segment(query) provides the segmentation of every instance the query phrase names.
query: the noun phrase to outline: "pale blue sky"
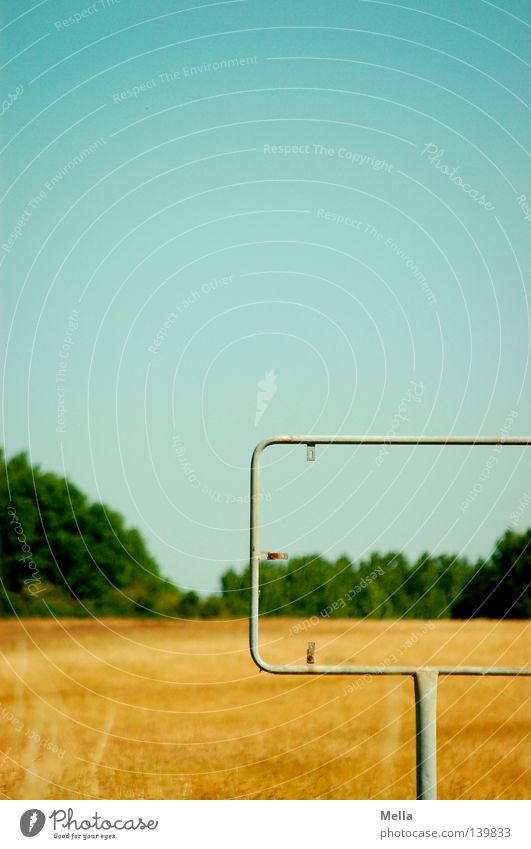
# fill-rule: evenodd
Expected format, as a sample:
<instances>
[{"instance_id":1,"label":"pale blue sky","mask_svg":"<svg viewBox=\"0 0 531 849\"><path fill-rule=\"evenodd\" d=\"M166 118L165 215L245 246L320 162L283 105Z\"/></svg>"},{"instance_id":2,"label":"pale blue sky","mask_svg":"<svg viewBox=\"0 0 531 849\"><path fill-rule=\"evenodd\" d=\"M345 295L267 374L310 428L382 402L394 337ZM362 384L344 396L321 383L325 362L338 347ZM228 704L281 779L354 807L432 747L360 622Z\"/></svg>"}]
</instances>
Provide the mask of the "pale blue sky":
<instances>
[{"instance_id":1,"label":"pale blue sky","mask_svg":"<svg viewBox=\"0 0 531 849\"><path fill-rule=\"evenodd\" d=\"M526 434L530 431L529 314L531 187L529 160L529 4L525 2L357 2L233 2L196 5L170 2L48 2L4 8L2 243L3 442L9 455L24 449L44 468L67 474L84 490L119 510L142 532L164 571L183 586L213 591L228 562L242 568L247 559L248 461L256 441L276 433L497 433ZM414 556L425 548L486 555L530 486L526 451L403 450L378 460L375 450L321 450L318 463L305 465L304 452L275 451L264 477L264 538L270 546L296 553L320 550L358 558L374 548L399 548Z\"/></svg>"}]
</instances>

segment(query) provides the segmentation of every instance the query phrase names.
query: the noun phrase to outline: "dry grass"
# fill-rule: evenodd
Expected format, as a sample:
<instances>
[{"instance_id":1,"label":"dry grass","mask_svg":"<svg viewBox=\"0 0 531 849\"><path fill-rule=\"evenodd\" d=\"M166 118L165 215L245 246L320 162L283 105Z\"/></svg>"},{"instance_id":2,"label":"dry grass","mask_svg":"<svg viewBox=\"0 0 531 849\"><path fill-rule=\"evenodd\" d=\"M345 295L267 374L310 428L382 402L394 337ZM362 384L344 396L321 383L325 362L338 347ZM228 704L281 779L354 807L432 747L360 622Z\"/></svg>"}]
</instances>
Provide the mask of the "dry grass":
<instances>
[{"instance_id":1,"label":"dry grass","mask_svg":"<svg viewBox=\"0 0 531 849\"><path fill-rule=\"evenodd\" d=\"M96 622L79 620L0 622L0 790L7 798L414 798L414 728L413 689L411 679L291 678L260 674L248 657L246 622L172 622L110 619ZM529 798L529 679L453 679L439 681L439 794L441 798ZM515 622L436 623L430 630L422 622L358 622L351 620L326 621L298 634L289 633L294 621L270 620L263 624L264 656L281 663L303 659L308 638L317 642L318 662L370 662L430 663L436 662L528 665L530 652L529 626Z\"/></svg>"}]
</instances>

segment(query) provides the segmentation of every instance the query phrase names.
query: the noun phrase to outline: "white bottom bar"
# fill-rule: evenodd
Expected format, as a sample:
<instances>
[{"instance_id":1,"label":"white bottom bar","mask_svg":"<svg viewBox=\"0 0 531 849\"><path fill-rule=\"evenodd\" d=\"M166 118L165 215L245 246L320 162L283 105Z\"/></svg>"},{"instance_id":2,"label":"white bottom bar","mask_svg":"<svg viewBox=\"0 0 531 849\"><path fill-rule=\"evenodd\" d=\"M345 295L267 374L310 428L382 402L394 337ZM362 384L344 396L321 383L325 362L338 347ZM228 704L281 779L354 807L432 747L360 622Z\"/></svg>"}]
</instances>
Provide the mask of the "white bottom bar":
<instances>
[{"instance_id":1,"label":"white bottom bar","mask_svg":"<svg viewBox=\"0 0 531 849\"><path fill-rule=\"evenodd\" d=\"M529 846L529 803L514 801L425 801L421 802L341 801L13 801L0 801L3 847L33 846L38 847L83 845L112 846L193 847L198 849L227 846L231 849L282 849L293 846L315 849L334 845L367 849L374 847L454 847L495 846L522 849ZM25 836L21 829L21 818L26 833L31 821L38 834ZM36 836L36 844L27 844L30 836Z\"/></svg>"}]
</instances>

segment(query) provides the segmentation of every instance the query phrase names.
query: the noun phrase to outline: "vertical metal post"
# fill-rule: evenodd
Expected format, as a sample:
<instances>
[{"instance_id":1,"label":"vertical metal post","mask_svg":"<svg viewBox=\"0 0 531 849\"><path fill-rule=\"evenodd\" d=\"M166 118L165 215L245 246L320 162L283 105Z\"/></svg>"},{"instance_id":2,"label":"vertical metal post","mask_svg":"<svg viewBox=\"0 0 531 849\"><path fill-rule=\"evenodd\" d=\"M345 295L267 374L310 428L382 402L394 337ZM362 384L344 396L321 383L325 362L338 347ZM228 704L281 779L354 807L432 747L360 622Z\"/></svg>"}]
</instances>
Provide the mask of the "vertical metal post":
<instances>
[{"instance_id":1,"label":"vertical metal post","mask_svg":"<svg viewBox=\"0 0 531 849\"><path fill-rule=\"evenodd\" d=\"M416 776L417 800L437 800L437 735L436 731L437 715L437 689L438 673L437 669L426 668L418 670L414 673L415 707L416 725Z\"/></svg>"},{"instance_id":2,"label":"vertical metal post","mask_svg":"<svg viewBox=\"0 0 531 849\"><path fill-rule=\"evenodd\" d=\"M250 493L250 603L251 614L249 622L250 630L250 644L251 654L257 664L260 665L258 650L259 592L260 530L260 468L259 461L262 448L258 445L253 454L251 468Z\"/></svg>"}]
</instances>

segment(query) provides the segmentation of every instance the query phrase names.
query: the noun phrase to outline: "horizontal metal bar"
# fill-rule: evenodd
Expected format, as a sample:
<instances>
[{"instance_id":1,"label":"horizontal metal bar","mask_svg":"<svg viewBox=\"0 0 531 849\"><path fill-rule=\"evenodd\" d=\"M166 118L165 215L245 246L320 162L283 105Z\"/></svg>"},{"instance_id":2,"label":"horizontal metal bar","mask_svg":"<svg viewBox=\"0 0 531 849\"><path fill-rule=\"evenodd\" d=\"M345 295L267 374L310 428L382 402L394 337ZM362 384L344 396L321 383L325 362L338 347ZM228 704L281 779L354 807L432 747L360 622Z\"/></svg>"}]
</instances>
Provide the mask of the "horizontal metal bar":
<instances>
[{"instance_id":1,"label":"horizontal metal bar","mask_svg":"<svg viewBox=\"0 0 531 849\"><path fill-rule=\"evenodd\" d=\"M284 675L392 675L413 676L415 686L417 799L437 799L436 744L436 704L438 676L531 676L531 668L464 666L420 666L323 666L315 664L315 642L308 643L306 666L276 665L267 663L261 658L259 648L259 576L260 560L263 555L260 551L260 457L267 446L278 444L307 444L307 460L315 460L315 445L420 445L443 446L457 445L464 446L531 446L531 437L475 436L279 436L262 441L257 445L253 453L251 466L250 541L250 561L251 589L249 625L250 650L253 660L260 669L273 674Z\"/></svg>"},{"instance_id":2,"label":"horizontal metal bar","mask_svg":"<svg viewBox=\"0 0 531 849\"><path fill-rule=\"evenodd\" d=\"M414 676L415 707L416 727L416 776L417 800L437 800L437 690L438 672L432 668L419 670Z\"/></svg>"}]
</instances>

